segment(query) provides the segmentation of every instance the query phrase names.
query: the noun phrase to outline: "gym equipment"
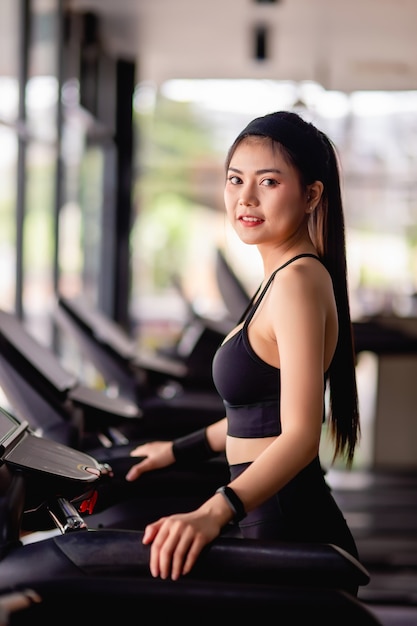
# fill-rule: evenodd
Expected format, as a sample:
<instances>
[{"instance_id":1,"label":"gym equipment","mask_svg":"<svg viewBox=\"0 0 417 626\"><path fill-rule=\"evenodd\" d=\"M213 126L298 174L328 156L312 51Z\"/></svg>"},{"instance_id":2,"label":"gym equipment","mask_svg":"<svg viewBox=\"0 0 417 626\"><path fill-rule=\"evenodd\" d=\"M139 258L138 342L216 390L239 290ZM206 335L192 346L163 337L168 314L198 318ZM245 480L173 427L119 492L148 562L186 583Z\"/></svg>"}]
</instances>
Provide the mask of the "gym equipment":
<instances>
[{"instance_id":1,"label":"gym equipment","mask_svg":"<svg viewBox=\"0 0 417 626\"><path fill-rule=\"evenodd\" d=\"M204 549L191 573L178 581L152 579L148 569L149 547L142 544L142 533L137 531L90 529L74 509L73 501L90 502L95 485L109 478L110 467L103 467L86 454L33 435L26 422L21 422L4 409L0 409L0 605L6 625L25 625L39 618L47 626L59 622L63 611L83 626L95 619L107 624L112 623L117 613L149 610L157 624L171 615L173 610L181 611L181 621L190 626L197 619L216 619L227 608L244 625L275 610L282 624L311 623L312 617L327 626L335 624L366 626L378 626L379 622L356 597L357 587L369 583L368 572L356 559L332 545L288 544L220 537ZM57 526L57 534L33 540L21 536L21 521L29 508L47 508Z\"/></svg>"},{"instance_id":2,"label":"gym equipment","mask_svg":"<svg viewBox=\"0 0 417 626\"><path fill-rule=\"evenodd\" d=\"M133 400L123 395L110 395L106 389L96 389L85 386L74 375L64 368L56 355L47 347L34 339L14 314L0 310L0 384L14 409L34 427L42 428L42 433L55 439L61 435L63 443L79 448L86 448L101 443L107 447L120 444L127 445L130 439L157 438L167 439L180 436L216 421L224 416L224 406L219 396L213 392L193 392L178 394L171 398L168 393L147 395L141 400ZM62 417L60 422L56 420L57 413Z\"/></svg>"}]
</instances>

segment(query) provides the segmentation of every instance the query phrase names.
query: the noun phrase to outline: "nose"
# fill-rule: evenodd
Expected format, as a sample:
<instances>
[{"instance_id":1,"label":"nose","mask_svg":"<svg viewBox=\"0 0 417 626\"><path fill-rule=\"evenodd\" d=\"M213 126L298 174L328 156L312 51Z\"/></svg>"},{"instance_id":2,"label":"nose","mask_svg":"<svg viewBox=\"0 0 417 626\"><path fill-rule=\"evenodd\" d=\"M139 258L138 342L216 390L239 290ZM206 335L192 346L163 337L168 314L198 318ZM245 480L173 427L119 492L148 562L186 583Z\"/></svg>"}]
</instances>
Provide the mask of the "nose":
<instances>
[{"instance_id":1,"label":"nose","mask_svg":"<svg viewBox=\"0 0 417 626\"><path fill-rule=\"evenodd\" d=\"M258 200L253 188L252 185L241 185L240 191L239 204L242 206L254 206L258 204Z\"/></svg>"}]
</instances>

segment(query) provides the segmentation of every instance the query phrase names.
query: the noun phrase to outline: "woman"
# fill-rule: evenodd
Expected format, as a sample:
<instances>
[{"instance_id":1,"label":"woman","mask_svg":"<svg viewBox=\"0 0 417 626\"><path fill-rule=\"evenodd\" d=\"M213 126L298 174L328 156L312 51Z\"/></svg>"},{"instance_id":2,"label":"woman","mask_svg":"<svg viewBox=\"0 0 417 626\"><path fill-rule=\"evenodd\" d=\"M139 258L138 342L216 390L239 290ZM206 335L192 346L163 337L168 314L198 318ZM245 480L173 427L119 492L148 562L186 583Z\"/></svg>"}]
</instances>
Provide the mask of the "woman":
<instances>
[{"instance_id":1,"label":"woman","mask_svg":"<svg viewBox=\"0 0 417 626\"><path fill-rule=\"evenodd\" d=\"M326 415L334 444L334 459L341 457L351 466L360 431L352 333L347 284L344 221L337 160L334 148L326 135L294 113L285 111L269 114L254 120L241 132L231 147L227 158L224 196L227 216L241 240L248 245L256 245L263 261L264 279L240 322L219 347L213 362L213 380L225 403L226 417L203 430L172 442L153 442L137 447L131 455L146 457L131 468L126 477L128 481L137 479L144 472L177 463L191 463L225 450L232 480L195 510L162 518L146 526L143 542L150 545L150 568L153 576L176 579L190 571L203 547L218 536L230 522L238 522L242 537L290 541L334 543L357 557L354 539L325 482L319 459L319 445L325 414L325 392L328 384L330 402Z\"/></svg>"}]
</instances>

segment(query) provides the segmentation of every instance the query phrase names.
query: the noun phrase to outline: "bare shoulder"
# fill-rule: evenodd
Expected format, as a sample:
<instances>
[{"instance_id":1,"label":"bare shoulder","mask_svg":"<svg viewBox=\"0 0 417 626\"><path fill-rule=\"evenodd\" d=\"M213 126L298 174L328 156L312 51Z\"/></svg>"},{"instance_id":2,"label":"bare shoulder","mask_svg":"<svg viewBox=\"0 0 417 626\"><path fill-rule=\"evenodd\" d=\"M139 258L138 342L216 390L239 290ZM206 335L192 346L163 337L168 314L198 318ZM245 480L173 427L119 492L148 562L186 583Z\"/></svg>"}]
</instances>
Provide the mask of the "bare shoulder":
<instances>
[{"instance_id":1,"label":"bare shoulder","mask_svg":"<svg viewBox=\"0 0 417 626\"><path fill-rule=\"evenodd\" d=\"M273 325L280 324L290 325L297 324L303 319L310 327L314 320L318 323L323 320L335 317L336 308L332 280L327 270L321 262L312 258L303 258L292 263L277 273L273 282L268 305L268 313L273 321Z\"/></svg>"},{"instance_id":2,"label":"bare shoulder","mask_svg":"<svg viewBox=\"0 0 417 626\"><path fill-rule=\"evenodd\" d=\"M317 291L326 293L327 292L333 293L333 287L331 277L328 271L322 263L317 259L309 257L305 257L296 260L278 272L277 273L274 282L274 292L278 295L284 290L287 294L291 292L294 296L299 292L302 294L308 294Z\"/></svg>"}]
</instances>

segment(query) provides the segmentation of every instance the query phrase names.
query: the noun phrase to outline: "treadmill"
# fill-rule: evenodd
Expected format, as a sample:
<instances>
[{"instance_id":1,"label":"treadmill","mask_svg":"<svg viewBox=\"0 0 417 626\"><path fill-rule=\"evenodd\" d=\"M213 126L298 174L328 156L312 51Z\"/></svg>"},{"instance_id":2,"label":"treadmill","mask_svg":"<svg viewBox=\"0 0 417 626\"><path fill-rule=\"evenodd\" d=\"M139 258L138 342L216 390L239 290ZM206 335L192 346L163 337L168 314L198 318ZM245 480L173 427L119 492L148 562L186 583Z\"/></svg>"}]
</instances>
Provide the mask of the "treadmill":
<instances>
[{"instance_id":1,"label":"treadmill","mask_svg":"<svg viewBox=\"0 0 417 626\"><path fill-rule=\"evenodd\" d=\"M109 448L119 444L128 444L130 439L157 438L168 439L178 437L216 421L224 416L224 406L218 394L213 392L183 393L172 396L168 393L144 393L144 398L140 398L139 387L135 399L125 394L113 394L107 389L97 389L84 385L77 377L62 366L61 362L54 352L31 336L22 322L13 314L0 309L0 383L14 408L23 417L30 419L31 425L38 424L44 434L50 429L56 434L59 428L67 431L72 428L74 437L80 436L88 440L86 445L91 447L92 443L88 437ZM56 423L56 413L61 415L62 420L70 424L64 428ZM78 447L74 439L69 443Z\"/></svg>"},{"instance_id":2,"label":"treadmill","mask_svg":"<svg viewBox=\"0 0 417 626\"><path fill-rule=\"evenodd\" d=\"M178 581L153 579L149 572L149 547L142 544L143 532L126 530L105 530L89 527L80 514L77 502L91 503L95 487L102 481L111 479L111 467L103 466L87 454L34 435L28 425L0 407L0 612L6 625L28 625L39 619L46 625L73 622L85 626L95 619L109 625L119 615L151 611L157 625L177 611L185 625L195 624L195 619L216 619L227 610L243 624L248 625L255 619L266 619L273 611L284 625L316 621L325 626L341 625L380 626L380 622L356 596L357 588L370 582L367 570L347 553L329 544L290 544L220 537L204 549L191 573ZM56 533L22 535L21 522L27 512L34 508L47 510L56 527Z\"/></svg>"}]
</instances>

